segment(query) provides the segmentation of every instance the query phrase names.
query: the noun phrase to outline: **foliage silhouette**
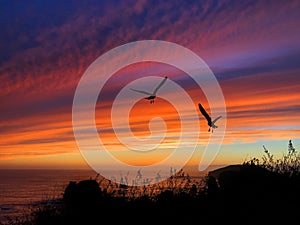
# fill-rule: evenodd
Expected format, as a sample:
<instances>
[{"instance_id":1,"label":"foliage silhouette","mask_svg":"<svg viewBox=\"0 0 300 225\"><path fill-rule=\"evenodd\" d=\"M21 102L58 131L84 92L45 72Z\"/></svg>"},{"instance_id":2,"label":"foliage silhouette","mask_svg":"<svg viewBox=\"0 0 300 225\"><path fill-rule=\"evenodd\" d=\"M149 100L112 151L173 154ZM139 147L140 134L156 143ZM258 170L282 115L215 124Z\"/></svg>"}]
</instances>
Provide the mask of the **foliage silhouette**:
<instances>
[{"instance_id":1,"label":"foliage silhouette","mask_svg":"<svg viewBox=\"0 0 300 225\"><path fill-rule=\"evenodd\" d=\"M57 204L51 202L42 206L31 214L27 220L10 221L9 225L46 225L50 224L63 225L87 224L91 225L105 223L102 221L110 221L110 223L129 223L133 224L150 223L182 223L186 224L198 222L204 224L293 224L300 209L299 203L300 201L299 156L291 141L289 141L287 153L283 155L283 159L276 159L264 146L264 155L261 160L254 158L237 165L230 165L211 171L199 183L182 170L171 176L168 180L154 185L134 186L121 185L105 179L100 176L96 179L84 180L77 183L71 181L66 188L61 202Z\"/></svg>"}]
</instances>

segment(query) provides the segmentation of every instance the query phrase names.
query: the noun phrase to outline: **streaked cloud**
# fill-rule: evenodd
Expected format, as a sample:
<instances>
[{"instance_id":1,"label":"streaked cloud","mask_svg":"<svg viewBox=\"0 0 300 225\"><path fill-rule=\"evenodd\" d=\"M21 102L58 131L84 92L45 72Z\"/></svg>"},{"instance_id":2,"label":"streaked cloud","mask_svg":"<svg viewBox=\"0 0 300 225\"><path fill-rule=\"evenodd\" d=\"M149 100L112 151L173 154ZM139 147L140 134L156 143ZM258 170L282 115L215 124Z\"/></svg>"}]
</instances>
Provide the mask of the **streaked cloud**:
<instances>
[{"instance_id":1,"label":"streaked cloud","mask_svg":"<svg viewBox=\"0 0 300 225\"><path fill-rule=\"evenodd\" d=\"M259 140L275 140L299 137L300 122L299 105L300 72L299 55L300 57L299 1L242 1L191 1L187 2L177 1L168 2L148 1L95 1L83 3L79 1L53 3L52 1L32 2L4 1L0 11L1 34L0 39L0 135L5 138L0 139L0 159L45 155L69 154L76 147L72 127L72 104L74 92L82 74L97 57L115 47L135 40L154 39L174 42L189 48L205 60L215 74L223 91L227 107L227 133L223 144L254 143ZM121 70L110 79L104 88L97 105L96 120L103 137L117 152L118 142L114 135L110 119L112 102L120 89L131 81L144 76L163 76L167 73L170 78L182 86L189 94L195 103L201 101L209 108L204 93L180 70L149 62L130 66ZM142 115L132 111L131 125L134 132L141 136L148 134L148 119L155 114L140 104L134 110L143 110ZM167 106L155 112L165 118L170 136L165 143L172 147L179 135L178 117L175 111L170 112ZM200 125L203 134L199 140L201 147L205 145L209 137L206 132L207 124L199 114ZM186 115L191 115L187 108Z\"/></svg>"}]
</instances>

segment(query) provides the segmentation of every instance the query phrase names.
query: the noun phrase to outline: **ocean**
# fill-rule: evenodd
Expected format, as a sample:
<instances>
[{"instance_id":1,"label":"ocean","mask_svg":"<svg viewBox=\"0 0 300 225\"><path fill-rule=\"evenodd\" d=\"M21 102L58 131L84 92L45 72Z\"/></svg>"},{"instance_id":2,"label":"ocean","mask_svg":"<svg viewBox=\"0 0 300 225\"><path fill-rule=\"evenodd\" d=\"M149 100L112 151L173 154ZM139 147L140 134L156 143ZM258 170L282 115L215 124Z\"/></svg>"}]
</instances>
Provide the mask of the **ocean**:
<instances>
[{"instance_id":1,"label":"ocean","mask_svg":"<svg viewBox=\"0 0 300 225\"><path fill-rule=\"evenodd\" d=\"M21 216L30 210L30 208L41 203L49 199L56 199L62 197L64 191L70 180L71 181L79 181L81 180L95 178L96 172L92 170L26 170L0 170L0 222L6 221L7 217L13 218L17 216Z\"/></svg>"},{"instance_id":2,"label":"ocean","mask_svg":"<svg viewBox=\"0 0 300 225\"><path fill-rule=\"evenodd\" d=\"M87 170L37 170L39 169L32 170L26 169L22 170L2 169L0 172L0 222L7 221L7 217L14 218L18 216L23 216L36 206L46 201L51 200L60 199L63 195L65 189L70 181L77 181L89 179L94 179L97 177L97 173L93 170L85 169ZM193 182L200 182L207 171L202 173L191 174L194 180Z\"/></svg>"}]
</instances>

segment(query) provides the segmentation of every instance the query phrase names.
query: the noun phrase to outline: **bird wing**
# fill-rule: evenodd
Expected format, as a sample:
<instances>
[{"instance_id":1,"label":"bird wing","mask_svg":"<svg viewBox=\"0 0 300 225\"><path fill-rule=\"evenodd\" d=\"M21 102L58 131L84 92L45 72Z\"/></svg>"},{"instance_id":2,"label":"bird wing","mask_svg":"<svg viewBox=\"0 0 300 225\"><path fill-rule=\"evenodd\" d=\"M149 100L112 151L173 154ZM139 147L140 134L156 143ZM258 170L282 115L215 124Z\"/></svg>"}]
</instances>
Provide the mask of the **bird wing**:
<instances>
[{"instance_id":1,"label":"bird wing","mask_svg":"<svg viewBox=\"0 0 300 225\"><path fill-rule=\"evenodd\" d=\"M151 93L144 91L134 89L130 88L131 90L141 93L148 95L153 95Z\"/></svg>"},{"instance_id":2,"label":"bird wing","mask_svg":"<svg viewBox=\"0 0 300 225\"><path fill-rule=\"evenodd\" d=\"M213 120L213 124L214 123L222 117L220 116L219 116Z\"/></svg>"},{"instance_id":3,"label":"bird wing","mask_svg":"<svg viewBox=\"0 0 300 225\"><path fill-rule=\"evenodd\" d=\"M156 94L160 87L164 84L168 77L166 75L165 77L155 89L153 93L153 95L157 95Z\"/></svg>"},{"instance_id":4,"label":"bird wing","mask_svg":"<svg viewBox=\"0 0 300 225\"><path fill-rule=\"evenodd\" d=\"M198 104L200 111L209 123L210 121L211 123L211 118L201 104L200 103Z\"/></svg>"}]
</instances>

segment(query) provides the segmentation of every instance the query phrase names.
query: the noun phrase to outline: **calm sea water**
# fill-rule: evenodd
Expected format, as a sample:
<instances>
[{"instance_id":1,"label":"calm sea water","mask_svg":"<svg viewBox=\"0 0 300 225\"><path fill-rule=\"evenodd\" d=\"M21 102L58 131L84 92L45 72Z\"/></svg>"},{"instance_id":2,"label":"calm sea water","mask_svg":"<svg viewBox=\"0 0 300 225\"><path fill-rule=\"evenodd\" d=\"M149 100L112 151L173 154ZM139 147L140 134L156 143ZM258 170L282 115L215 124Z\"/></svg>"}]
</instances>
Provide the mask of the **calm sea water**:
<instances>
[{"instance_id":1,"label":"calm sea water","mask_svg":"<svg viewBox=\"0 0 300 225\"><path fill-rule=\"evenodd\" d=\"M69 181L77 181L85 179L95 178L96 174L94 170L0 170L0 221L4 221L7 216L13 217L24 214L29 208L46 200L58 198L62 197L65 187L68 185Z\"/></svg>"},{"instance_id":2,"label":"calm sea water","mask_svg":"<svg viewBox=\"0 0 300 225\"><path fill-rule=\"evenodd\" d=\"M3 222L7 216L12 218L16 216L21 216L34 206L38 205L44 201L51 199L57 199L61 198L66 187L70 181L78 181L88 179L96 179L97 173L92 170L0 170L0 221ZM200 178L204 176L205 173L197 173L196 176Z\"/></svg>"}]
</instances>

